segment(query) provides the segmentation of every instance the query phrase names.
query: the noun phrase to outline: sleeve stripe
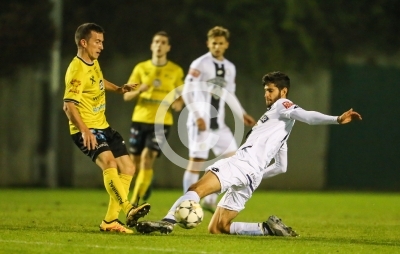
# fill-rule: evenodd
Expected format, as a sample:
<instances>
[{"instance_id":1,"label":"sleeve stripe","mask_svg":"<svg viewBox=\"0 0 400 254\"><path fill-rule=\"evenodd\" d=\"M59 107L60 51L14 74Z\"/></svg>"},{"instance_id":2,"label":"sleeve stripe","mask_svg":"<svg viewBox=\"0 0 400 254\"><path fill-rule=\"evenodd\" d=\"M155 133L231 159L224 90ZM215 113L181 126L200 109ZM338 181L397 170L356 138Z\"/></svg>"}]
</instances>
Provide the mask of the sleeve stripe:
<instances>
[{"instance_id":1,"label":"sleeve stripe","mask_svg":"<svg viewBox=\"0 0 400 254\"><path fill-rule=\"evenodd\" d=\"M66 98L62 101L67 102L73 102L75 104L79 104L79 102L73 99L70 99Z\"/></svg>"}]
</instances>

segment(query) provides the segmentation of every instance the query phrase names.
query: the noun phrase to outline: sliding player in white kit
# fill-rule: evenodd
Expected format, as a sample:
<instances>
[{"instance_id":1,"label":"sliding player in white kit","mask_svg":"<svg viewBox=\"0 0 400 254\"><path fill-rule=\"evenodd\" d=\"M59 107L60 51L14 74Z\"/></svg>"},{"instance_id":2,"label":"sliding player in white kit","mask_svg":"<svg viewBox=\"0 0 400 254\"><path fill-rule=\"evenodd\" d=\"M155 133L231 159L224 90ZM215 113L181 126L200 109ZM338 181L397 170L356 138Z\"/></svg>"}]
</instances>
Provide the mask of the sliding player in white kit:
<instances>
[{"instance_id":1,"label":"sliding player in white kit","mask_svg":"<svg viewBox=\"0 0 400 254\"><path fill-rule=\"evenodd\" d=\"M201 198L212 193L225 193L220 201L208 227L209 232L213 234L258 235L287 236L297 236L296 232L286 225L277 217L272 215L264 222L232 222L238 213L245 208L245 204L250 198L263 179L286 172L287 166L287 142L295 120L315 125L332 124L345 124L355 120L361 120L361 115L351 109L338 116L332 116L313 111L306 111L287 99L290 87L290 78L282 72L271 72L263 77L262 82L265 92L267 110L252 129L245 142L237 151L234 156L221 160L208 167L208 170L201 179L190 187L187 193L182 196L176 201L162 221L139 221L136 228L138 232L146 233L157 231L167 233L172 232L175 223L174 212L177 206L185 200L192 200L199 202ZM273 158L275 160L273 164L269 165Z\"/></svg>"},{"instance_id":2,"label":"sliding player in white kit","mask_svg":"<svg viewBox=\"0 0 400 254\"><path fill-rule=\"evenodd\" d=\"M236 102L240 104L235 95L236 86L235 81L236 73L236 69L233 63L224 58L224 53L229 45L229 31L223 27L217 26L208 31L207 38L207 45L209 52L193 61L188 74L185 80L185 85L182 94L183 99L189 110L187 123L189 146L189 162L183 178L183 188L184 194L199 178L199 174L203 169L204 162L208 157L210 148L216 156L230 157L234 154L238 147L230 129L225 123L225 100L219 96L222 90L229 92L235 98ZM202 204L203 208L211 212L215 212L217 200L217 194L212 194L204 198ZM254 119L245 112L240 105L234 113L243 118L244 125L253 126L255 123ZM202 91L194 91L193 87L201 82L207 87Z\"/></svg>"}]
</instances>

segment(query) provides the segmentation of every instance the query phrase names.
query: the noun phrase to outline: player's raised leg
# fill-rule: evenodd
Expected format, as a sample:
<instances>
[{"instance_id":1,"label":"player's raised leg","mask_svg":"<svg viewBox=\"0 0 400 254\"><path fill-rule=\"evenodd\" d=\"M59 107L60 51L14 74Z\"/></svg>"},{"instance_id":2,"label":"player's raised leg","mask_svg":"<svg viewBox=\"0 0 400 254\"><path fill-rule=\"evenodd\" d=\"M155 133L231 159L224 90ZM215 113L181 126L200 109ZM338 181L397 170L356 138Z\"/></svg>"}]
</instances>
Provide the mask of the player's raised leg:
<instances>
[{"instance_id":1,"label":"player's raised leg","mask_svg":"<svg viewBox=\"0 0 400 254\"><path fill-rule=\"evenodd\" d=\"M234 155L237 149L237 145L235 141L235 139L230 129L226 127L221 129L214 131L215 134L219 136L219 142L212 149L215 154L219 156L220 155L224 158L228 158ZM203 209L212 213L214 213L217 207L218 199L218 194L214 193L204 197L201 201L201 205Z\"/></svg>"},{"instance_id":2,"label":"player's raised leg","mask_svg":"<svg viewBox=\"0 0 400 254\"><path fill-rule=\"evenodd\" d=\"M203 169L204 161L206 160L199 158L194 158L190 157L189 160L186 171L185 172L183 178L183 193L185 193L188 191L189 187L195 183L199 180L200 171L204 170Z\"/></svg>"},{"instance_id":3,"label":"player's raised leg","mask_svg":"<svg viewBox=\"0 0 400 254\"><path fill-rule=\"evenodd\" d=\"M190 157L187 169L184 174L183 181L183 189L184 193L186 193L191 185L195 184L198 181L200 173L203 169L205 159L198 158L194 158ZM216 208L217 201L218 195L216 194L211 194L209 195L204 197L200 202L201 205L203 209L212 213L214 213Z\"/></svg>"}]
</instances>

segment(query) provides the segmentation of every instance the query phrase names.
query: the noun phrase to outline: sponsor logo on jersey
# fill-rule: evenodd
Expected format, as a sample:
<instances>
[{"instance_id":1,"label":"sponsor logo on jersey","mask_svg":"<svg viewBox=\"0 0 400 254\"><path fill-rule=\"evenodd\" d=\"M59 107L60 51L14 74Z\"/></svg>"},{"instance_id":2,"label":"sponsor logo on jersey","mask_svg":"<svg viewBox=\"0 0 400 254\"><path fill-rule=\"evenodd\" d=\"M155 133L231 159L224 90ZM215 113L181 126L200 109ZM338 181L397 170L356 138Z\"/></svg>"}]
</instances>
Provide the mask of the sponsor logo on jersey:
<instances>
[{"instance_id":1,"label":"sponsor logo on jersey","mask_svg":"<svg viewBox=\"0 0 400 254\"><path fill-rule=\"evenodd\" d=\"M289 108L293 105L295 105L291 102L289 101L285 101L281 104L287 109Z\"/></svg>"},{"instance_id":2,"label":"sponsor logo on jersey","mask_svg":"<svg viewBox=\"0 0 400 254\"><path fill-rule=\"evenodd\" d=\"M74 86L80 86L81 85L81 81L77 79L72 79L70 82L71 85Z\"/></svg>"},{"instance_id":3,"label":"sponsor logo on jersey","mask_svg":"<svg viewBox=\"0 0 400 254\"><path fill-rule=\"evenodd\" d=\"M105 104L104 103L97 106L92 108L93 113L97 113L101 111L104 111L105 109Z\"/></svg>"},{"instance_id":4,"label":"sponsor logo on jersey","mask_svg":"<svg viewBox=\"0 0 400 254\"><path fill-rule=\"evenodd\" d=\"M102 97L104 97L105 93L105 91L102 91L99 95L92 98L94 100L92 101L97 101L98 100Z\"/></svg>"},{"instance_id":5,"label":"sponsor logo on jersey","mask_svg":"<svg viewBox=\"0 0 400 254\"><path fill-rule=\"evenodd\" d=\"M190 75L197 78L201 73L200 71L196 69L190 68L189 73Z\"/></svg>"},{"instance_id":6,"label":"sponsor logo on jersey","mask_svg":"<svg viewBox=\"0 0 400 254\"><path fill-rule=\"evenodd\" d=\"M76 79L72 79L70 82L71 88L69 90L70 93L78 94L79 93L79 89L77 88L81 85L81 81Z\"/></svg>"},{"instance_id":7,"label":"sponsor logo on jersey","mask_svg":"<svg viewBox=\"0 0 400 254\"><path fill-rule=\"evenodd\" d=\"M153 84L154 87L158 87L161 86L161 80L159 79L154 79Z\"/></svg>"},{"instance_id":8,"label":"sponsor logo on jersey","mask_svg":"<svg viewBox=\"0 0 400 254\"><path fill-rule=\"evenodd\" d=\"M213 88L211 92L213 97L216 99L218 99L221 97L222 93L222 88L226 86L227 83L225 79L221 77L216 77L212 79L206 81L208 85L213 85Z\"/></svg>"},{"instance_id":9,"label":"sponsor logo on jersey","mask_svg":"<svg viewBox=\"0 0 400 254\"><path fill-rule=\"evenodd\" d=\"M212 167L211 170L215 172L219 172L219 169L214 167Z\"/></svg>"},{"instance_id":10,"label":"sponsor logo on jersey","mask_svg":"<svg viewBox=\"0 0 400 254\"><path fill-rule=\"evenodd\" d=\"M221 97L222 93L222 90L220 86L214 86L211 92L213 97L217 100Z\"/></svg>"},{"instance_id":11,"label":"sponsor logo on jersey","mask_svg":"<svg viewBox=\"0 0 400 254\"><path fill-rule=\"evenodd\" d=\"M264 123L269 119L267 115L263 115L259 120L260 121L263 123Z\"/></svg>"},{"instance_id":12,"label":"sponsor logo on jersey","mask_svg":"<svg viewBox=\"0 0 400 254\"><path fill-rule=\"evenodd\" d=\"M212 84L219 87L225 87L227 83L227 81L222 77L216 77L212 79L206 81L207 83Z\"/></svg>"}]
</instances>

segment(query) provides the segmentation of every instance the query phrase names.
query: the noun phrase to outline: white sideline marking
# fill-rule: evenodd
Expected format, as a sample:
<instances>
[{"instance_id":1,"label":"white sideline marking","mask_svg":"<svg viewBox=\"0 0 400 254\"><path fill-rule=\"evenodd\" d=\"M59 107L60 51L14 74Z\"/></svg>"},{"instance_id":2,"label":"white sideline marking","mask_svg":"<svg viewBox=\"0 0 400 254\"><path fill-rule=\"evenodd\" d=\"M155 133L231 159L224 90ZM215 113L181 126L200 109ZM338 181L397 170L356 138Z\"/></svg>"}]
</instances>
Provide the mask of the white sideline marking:
<instances>
[{"instance_id":1,"label":"white sideline marking","mask_svg":"<svg viewBox=\"0 0 400 254\"><path fill-rule=\"evenodd\" d=\"M214 253L216 252L195 251L189 251L186 249L182 249L180 250L176 249L154 248L145 247L129 246L111 246L93 245L71 244L70 243L66 244L61 243L41 242L20 241L14 240L6 240L0 239L0 242L7 243L28 244L39 245L43 245L64 246L85 247L93 248L112 249L129 249L129 250L133 249L151 251L163 252L182 253L196 253L203 254Z\"/></svg>"}]
</instances>

